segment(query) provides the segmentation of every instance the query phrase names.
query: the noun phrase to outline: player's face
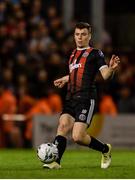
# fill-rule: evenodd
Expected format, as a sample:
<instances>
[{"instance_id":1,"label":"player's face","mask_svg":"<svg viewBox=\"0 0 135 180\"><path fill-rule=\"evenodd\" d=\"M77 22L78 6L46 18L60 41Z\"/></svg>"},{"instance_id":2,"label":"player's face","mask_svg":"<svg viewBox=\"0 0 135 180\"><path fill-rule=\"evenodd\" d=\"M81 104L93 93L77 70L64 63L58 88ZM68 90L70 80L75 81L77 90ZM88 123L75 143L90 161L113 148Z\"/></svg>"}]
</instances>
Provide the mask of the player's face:
<instances>
[{"instance_id":1,"label":"player's face","mask_svg":"<svg viewBox=\"0 0 135 180\"><path fill-rule=\"evenodd\" d=\"M74 36L75 42L77 47L82 48L88 47L89 46L89 42L91 38L91 34L89 32L87 28L83 28L83 29L76 28L75 31Z\"/></svg>"}]
</instances>

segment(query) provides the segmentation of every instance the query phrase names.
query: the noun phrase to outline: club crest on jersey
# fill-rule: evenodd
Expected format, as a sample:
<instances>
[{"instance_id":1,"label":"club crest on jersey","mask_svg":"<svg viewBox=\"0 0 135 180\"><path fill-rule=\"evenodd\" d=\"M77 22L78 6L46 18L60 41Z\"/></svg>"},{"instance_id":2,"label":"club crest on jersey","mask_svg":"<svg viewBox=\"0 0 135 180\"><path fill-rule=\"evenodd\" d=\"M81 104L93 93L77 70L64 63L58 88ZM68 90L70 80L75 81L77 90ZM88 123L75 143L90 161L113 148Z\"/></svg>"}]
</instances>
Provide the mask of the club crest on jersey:
<instances>
[{"instance_id":1,"label":"club crest on jersey","mask_svg":"<svg viewBox=\"0 0 135 180\"><path fill-rule=\"evenodd\" d=\"M88 52L84 52L82 56L82 57L86 57L90 54Z\"/></svg>"}]
</instances>

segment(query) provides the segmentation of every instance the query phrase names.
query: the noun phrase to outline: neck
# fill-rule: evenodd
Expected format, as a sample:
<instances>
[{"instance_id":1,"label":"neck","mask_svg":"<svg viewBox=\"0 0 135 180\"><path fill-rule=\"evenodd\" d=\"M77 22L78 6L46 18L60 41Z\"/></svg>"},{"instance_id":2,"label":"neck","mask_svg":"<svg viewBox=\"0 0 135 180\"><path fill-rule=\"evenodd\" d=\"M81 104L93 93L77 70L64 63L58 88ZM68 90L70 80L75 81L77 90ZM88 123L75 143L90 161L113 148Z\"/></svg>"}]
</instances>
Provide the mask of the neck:
<instances>
[{"instance_id":1,"label":"neck","mask_svg":"<svg viewBox=\"0 0 135 180\"><path fill-rule=\"evenodd\" d=\"M83 50L91 48L89 47L91 46L87 46L85 47L77 47L77 50Z\"/></svg>"}]
</instances>

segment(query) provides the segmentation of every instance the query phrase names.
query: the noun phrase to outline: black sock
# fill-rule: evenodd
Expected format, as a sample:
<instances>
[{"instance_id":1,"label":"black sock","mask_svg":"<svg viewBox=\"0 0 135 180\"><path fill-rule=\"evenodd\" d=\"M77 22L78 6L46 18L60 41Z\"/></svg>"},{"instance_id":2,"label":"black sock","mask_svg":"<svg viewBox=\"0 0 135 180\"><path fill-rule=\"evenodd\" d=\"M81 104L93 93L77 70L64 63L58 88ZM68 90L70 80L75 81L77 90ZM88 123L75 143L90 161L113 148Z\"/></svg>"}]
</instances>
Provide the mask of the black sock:
<instances>
[{"instance_id":1,"label":"black sock","mask_svg":"<svg viewBox=\"0 0 135 180\"><path fill-rule=\"evenodd\" d=\"M67 140L64 136L58 135L57 137L56 135L54 142L52 142L56 145L57 145L58 150L59 154L59 156L57 160L55 161L58 162L60 165L60 161L64 152L66 148Z\"/></svg>"},{"instance_id":2,"label":"black sock","mask_svg":"<svg viewBox=\"0 0 135 180\"><path fill-rule=\"evenodd\" d=\"M107 145L108 144L105 144L101 142L93 137L91 137L91 141L89 145L89 147L95 150L99 151L103 153L105 153L109 151L109 149Z\"/></svg>"}]
</instances>

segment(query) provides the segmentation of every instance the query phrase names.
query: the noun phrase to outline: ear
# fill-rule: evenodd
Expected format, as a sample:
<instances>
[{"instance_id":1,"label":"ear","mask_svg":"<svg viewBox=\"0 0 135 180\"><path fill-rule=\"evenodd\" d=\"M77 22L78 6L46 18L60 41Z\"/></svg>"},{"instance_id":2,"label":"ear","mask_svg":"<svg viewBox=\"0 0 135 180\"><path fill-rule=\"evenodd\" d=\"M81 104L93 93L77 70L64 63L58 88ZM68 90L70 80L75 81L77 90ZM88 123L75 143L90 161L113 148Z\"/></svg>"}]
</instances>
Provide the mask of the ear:
<instances>
[{"instance_id":1,"label":"ear","mask_svg":"<svg viewBox=\"0 0 135 180\"><path fill-rule=\"evenodd\" d=\"M89 42L91 39L91 33L89 33Z\"/></svg>"}]
</instances>

